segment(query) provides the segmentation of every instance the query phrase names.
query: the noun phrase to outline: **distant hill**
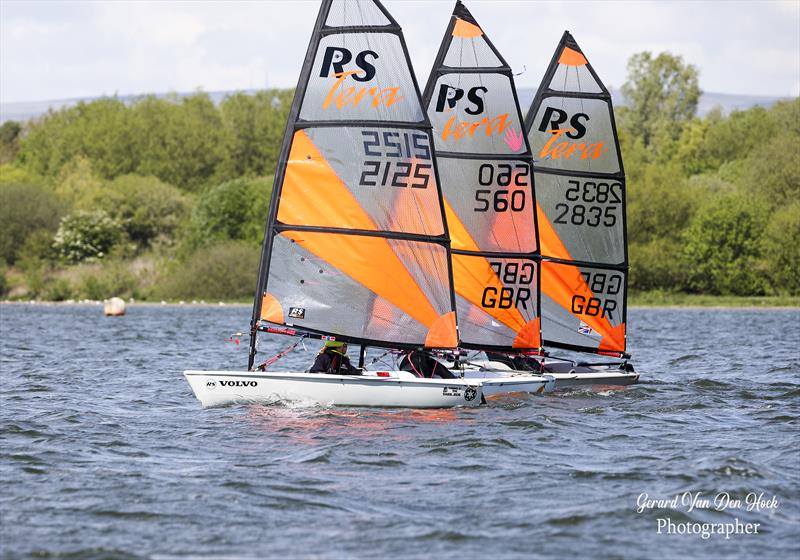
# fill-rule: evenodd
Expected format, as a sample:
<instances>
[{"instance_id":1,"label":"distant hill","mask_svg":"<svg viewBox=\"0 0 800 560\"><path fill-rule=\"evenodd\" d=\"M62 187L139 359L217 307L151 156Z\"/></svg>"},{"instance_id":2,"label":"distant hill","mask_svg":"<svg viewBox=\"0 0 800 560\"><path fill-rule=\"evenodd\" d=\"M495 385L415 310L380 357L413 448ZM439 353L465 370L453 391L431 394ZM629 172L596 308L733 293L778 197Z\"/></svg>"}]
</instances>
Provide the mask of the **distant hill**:
<instances>
[{"instance_id":1,"label":"distant hill","mask_svg":"<svg viewBox=\"0 0 800 560\"><path fill-rule=\"evenodd\" d=\"M735 110L744 110L756 106L761 106L767 108L779 101L788 98L773 96L759 96L706 92L701 96L698 106L698 114L702 116L706 114L715 107L719 106L726 115ZM4 103L0 104L0 123L10 120L25 121L38 117L44 114L50 109L56 110L75 105L82 101L91 101L100 97L94 98L79 98L44 101ZM517 91L523 113L527 112L537 90L533 88L522 88ZM238 91L217 91L207 93L214 102L218 103L228 95L240 92ZM615 105L624 105L624 98L620 91L612 88L612 98ZM143 96L137 95L125 95L117 97L124 102L129 103ZM191 95L186 93L174 94L180 97ZM253 93L257 90L240 90L246 93ZM166 97L167 94L154 94L158 97Z\"/></svg>"}]
</instances>

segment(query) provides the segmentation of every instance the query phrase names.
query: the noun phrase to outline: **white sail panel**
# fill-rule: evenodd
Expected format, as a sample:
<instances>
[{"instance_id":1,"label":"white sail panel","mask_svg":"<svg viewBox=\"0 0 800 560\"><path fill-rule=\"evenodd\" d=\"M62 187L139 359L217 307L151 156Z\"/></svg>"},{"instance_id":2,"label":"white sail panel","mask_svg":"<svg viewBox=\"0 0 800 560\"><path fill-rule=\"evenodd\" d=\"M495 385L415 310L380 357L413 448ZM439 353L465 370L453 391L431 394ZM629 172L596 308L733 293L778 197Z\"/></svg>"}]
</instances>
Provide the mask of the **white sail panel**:
<instances>
[{"instance_id":1,"label":"white sail panel","mask_svg":"<svg viewBox=\"0 0 800 560\"><path fill-rule=\"evenodd\" d=\"M527 153L527 145L524 141L524 130L510 75L487 72L483 73L446 73L438 76L430 93L431 98L428 104L428 114L434 130L437 151L494 155L498 154L509 155Z\"/></svg>"},{"instance_id":2,"label":"white sail panel","mask_svg":"<svg viewBox=\"0 0 800 560\"><path fill-rule=\"evenodd\" d=\"M360 339L389 343L414 344L424 341L441 317L447 317L451 307L448 279L447 251L440 245L372 237L304 232L284 232L274 238L268 286L270 300L278 303L263 318L272 322Z\"/></svg>"},{"instance_id":3,"label":"white sail panel","mask_svg":"<svg viewBox=\"0 0 800 560\"><path fill-rule=\"evenodd\" d=\"M625 304L626 292L625 275L622 271L552 262L542 262L542 331L545 344L555 344L611 353L625 351Z\"/></svg>"},{"instance_id":4,"label":"white sail panel","mask_svg":"<svg viewBox=\"0 0 800 560\"><path fill-rule=\"evenodd\" d=\"M595 99L550 96L544 98L534 114L528 135L536 167L594 173L620 173L620 163L615 134L609 110L609 102L599 99Z\"/></svg>"},{"instance_id":5,"label":"white sail panel","mask_svg":"<svg viewBox=\"0 0 800 560\"><path fill-rule=\"evenodd\" d=\"M438 157L438 166L450 229L452 249L463 250L520 253L532 253L537 250L534 214L536 204L532 195L532 175L529 161L515 160L460 159L451 157Z\"/></svg>"},{"instance_id":6,"label":"white sail panel","mask_svg":"<svg viewBox=\"0 0 800 560\"><path fill-rule=\"evenodd\" d=\"M400 36L389 32L376 33L336 33L324 36L320 39L305 91L299 119L303 121L376 121L421 122L425 118L419 102L418 91L405 55Z\"/></svg>"},{"instance_id":7,"label":"white sail panel","mask_svg":"<svg viewBox=\"0 0 800 560\"><path fill-rule=\"evenodd\" d=\"M325 24L328 27L353 27L388 26L393 23L384 11L372 0L334 0L331 5Z\"/></svg>"}]
</instances>

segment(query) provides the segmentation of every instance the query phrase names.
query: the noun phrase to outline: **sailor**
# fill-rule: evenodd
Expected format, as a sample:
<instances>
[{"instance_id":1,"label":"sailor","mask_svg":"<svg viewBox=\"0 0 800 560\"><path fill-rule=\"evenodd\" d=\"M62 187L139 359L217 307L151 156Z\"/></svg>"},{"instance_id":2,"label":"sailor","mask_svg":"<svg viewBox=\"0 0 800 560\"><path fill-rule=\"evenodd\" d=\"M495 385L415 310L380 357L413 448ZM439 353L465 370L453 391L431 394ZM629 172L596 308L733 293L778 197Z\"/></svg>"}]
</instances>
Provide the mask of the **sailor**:
<instances>
[{"instance_id":1,"label":"sailor","mask_svg":"<svg viewBox=\"0 0 800 560\"><path fill-rule=\"evenodd\" d=\"M362 372L357 368L351 365L350 361L346 354L347 350L347 344L339 341L327 341L317 356L313 365L309 371L311 373L321 373L347 375L361 375Z\"/></svg>"},{"instance_id":2,"label":"sailor","mask_svg":"<svg viewBox=\"0 0 800 560\"><path fill-rule=\"evenodd\" d=\"M435 359L428 352L416 350L410 352L404 356L399 365L400 370L412 372L418 377L431 378L435 376L445 379L453 379L457 377L450 370Z\"/></svg>"}]
</instances>

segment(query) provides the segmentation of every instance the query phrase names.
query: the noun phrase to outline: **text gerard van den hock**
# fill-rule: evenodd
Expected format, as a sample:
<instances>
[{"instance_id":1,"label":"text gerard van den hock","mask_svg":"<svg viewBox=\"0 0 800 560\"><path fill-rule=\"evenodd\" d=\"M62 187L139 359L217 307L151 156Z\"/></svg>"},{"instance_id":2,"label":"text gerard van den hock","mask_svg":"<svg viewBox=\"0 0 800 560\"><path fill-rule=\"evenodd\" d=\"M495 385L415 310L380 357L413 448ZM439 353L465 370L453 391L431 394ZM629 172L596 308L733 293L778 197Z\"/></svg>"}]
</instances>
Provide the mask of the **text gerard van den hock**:
<instances>
[{"instance_id":1,"label":"text gerard van den hock","mask_svg":"<svg viewBox=\"0 0 800 560\"><path fill-rule=\"evenodd\" d=\"M732 495L727 492L720 492L712 496L697 492L687 492L668 498L652 498L646 493L639 494L636 502L638 514L653 509L668 509L685 511L687 513L697 510L712 510L720 512L731 510L754 512L774 512L780 503L775 495L769 496L762 492L750 492L743 499ZM722 535L728 540L732 534L759 534L760 523L744 523L736 517L731 521L723 523L673 522L669 517L657 518L657 534L696 534L707 540L713 534Z\"/></svg>"}]
</instances>

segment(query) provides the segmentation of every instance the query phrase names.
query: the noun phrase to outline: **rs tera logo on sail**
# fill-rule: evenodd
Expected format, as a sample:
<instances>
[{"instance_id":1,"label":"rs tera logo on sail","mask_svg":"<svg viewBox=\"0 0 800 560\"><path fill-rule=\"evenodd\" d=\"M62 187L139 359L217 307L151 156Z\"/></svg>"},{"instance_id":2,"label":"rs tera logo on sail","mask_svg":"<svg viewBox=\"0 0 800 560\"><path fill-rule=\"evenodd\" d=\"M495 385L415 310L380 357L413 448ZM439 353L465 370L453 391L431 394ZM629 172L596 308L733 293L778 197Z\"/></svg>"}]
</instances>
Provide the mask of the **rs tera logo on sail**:
<instances>
[{"instance_id":1,"label":"rs tera logo on sail","mask_svg":"<svg viewBox=\"0 0 800 560\"><path fill-rule=\"evenodd\" d=\"M323 108L328 109L333 103L338 110L348 105L358 106L366 95L371 96L371 104L374 109L384 104L388 108L404 98L399 95L400 87L391 87L383 89L363 86L359 88L355 86L345 87L345 82L349 79L358 82L368 82L376 76L376 68L373 63L380 57L375 51L367 50L359 52L355 58L355 64L359 70L345 70L346 66L354 59L351 51L342 47L328 46L325 51L319 76L326 79L333 69L333 75L336 79L329 91L323 103Z\"/></svg>"},{"instance_id":2,"label":"rs tera logo on sail","mask_svg":"<svg viewBox=\"0 0 800 560\"><path fill-rule=\"evenodd\" d=\"M508 112L493 118L485 117L479 120L471 121L457 121L455 113L447 120L441 134L443 140L450 138L458 140L466 135L473 137L478 129L482 127L486 135L490 137L493 133L500 134L510 125ZM465 97L465 90L445 84L440 84L435 110L439 113L453 110L461 99ZM486 86L475 86L466 91L466 99L470 105L464 108L465 113L476 116L481 114L485 111L484 95L489 92Z\"/></svg>"},{"instance_id":3,"label":"rs tera logo on sail","mask_svg":"<svg viewBox=\"0 0 800 560\"><path fill-rule=\"evenodd\" d=\"M540 132L550 131L553 135L543 147L539 154L540 159L569 159L577 151L581 152L580 160L596 159L608 151L602 142L591 144L581 143L579 144L567 141L556 143L563 136L572 139L581 139L586 133L586 123L591 119L586 113L576 113L570 117L566 111L552 107L547 107L538 128ZM561 129L560 125L564 123L569 119L570 128Z\"/></svg>"}]
</instances>

